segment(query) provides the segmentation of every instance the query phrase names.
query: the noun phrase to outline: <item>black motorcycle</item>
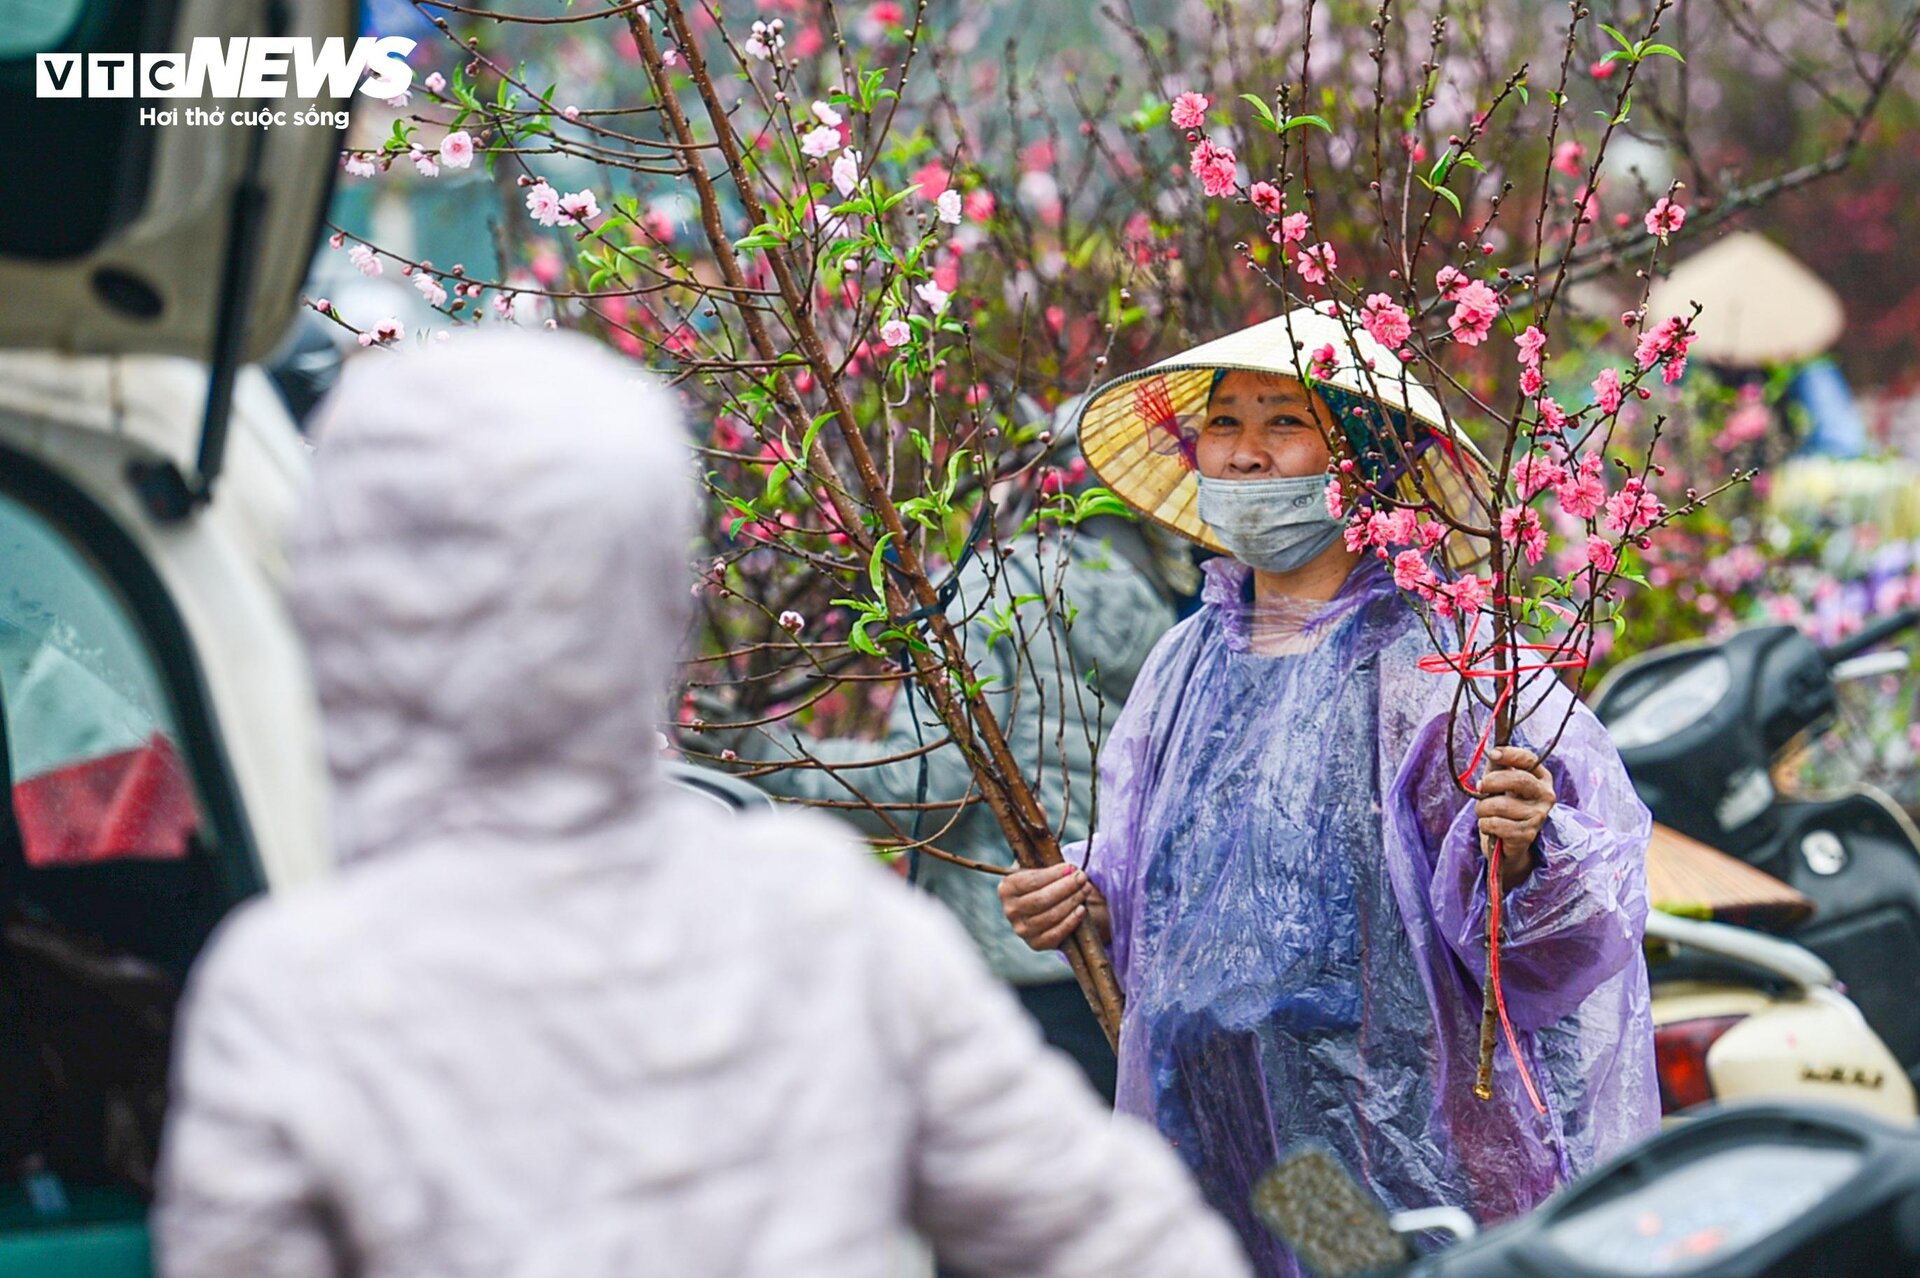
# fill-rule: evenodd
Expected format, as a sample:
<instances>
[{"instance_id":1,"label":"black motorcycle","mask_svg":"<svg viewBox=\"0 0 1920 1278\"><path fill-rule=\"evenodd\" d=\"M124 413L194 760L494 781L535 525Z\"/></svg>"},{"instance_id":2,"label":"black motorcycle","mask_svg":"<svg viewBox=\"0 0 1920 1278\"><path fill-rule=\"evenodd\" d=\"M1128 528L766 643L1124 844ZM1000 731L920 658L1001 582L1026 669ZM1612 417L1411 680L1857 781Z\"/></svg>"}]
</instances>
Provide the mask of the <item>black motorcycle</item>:
<instances>
[{"instance_id":1,"label":"black motorcycle","mask_svg":"<svg viewBox=\"0 0 1920 1278\"><path fill-rule=\"evenodd\" d=\"M1255 1198L1260 1214L1318 1278L1621 1278L1684 1274L1692 1278L1904 1278L1920 1273L1920 1132L1887 1126L1855 1112L1803 1106L1756 1105L1721 1109L1664 1132L1563 1190L1528 1215L1476 1237L1468 1227L1449 1230L1461 1241L1415 1260L1408 1240L1444 1224L1433 1211L1389 1216L1321 1150L1292 1155L1264 1180Z\"/></svg>"},{"instance_id":2,"label":"black motorcycle","mask_svg":"<svg viewBox=\"0 0 1920 1278\"><path fill-rule=\"evenodd\" d=\"M1908 609L1872 624L1842 643L1823 649L1791 625L1769 625L1738 631L1722 641L1675 645L1637 657L1615 670L1595 693L1594 710L1612 735L1637 789L1657 820L1786 881L1815 901L1816 911L1791 937L1831 965L1847 992L1912 1077L1920 1083L1920 832L1896 804L1870 787L1858 786L1832 797L1784 798L1774 787L1770 768L1785 750L1831 721L1836 709L1835 684L1868 650L1920 624L1920 609Z\"/></svg>"}]
</instances>

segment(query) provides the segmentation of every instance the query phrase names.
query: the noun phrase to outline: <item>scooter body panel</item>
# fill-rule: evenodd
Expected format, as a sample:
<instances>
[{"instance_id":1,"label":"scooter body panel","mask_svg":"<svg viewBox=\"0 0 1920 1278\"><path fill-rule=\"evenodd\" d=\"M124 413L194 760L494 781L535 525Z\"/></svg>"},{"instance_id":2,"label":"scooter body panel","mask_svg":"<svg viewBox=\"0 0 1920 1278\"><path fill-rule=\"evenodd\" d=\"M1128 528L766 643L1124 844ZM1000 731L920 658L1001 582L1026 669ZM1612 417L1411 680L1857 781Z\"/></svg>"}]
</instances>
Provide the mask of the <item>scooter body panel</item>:
<instances>
[{"instance_id":1,"label":"scooter body panel","mask_svg":"<svg viewBox=\"0 0 1920 1278\"><path fill-rule=\"evenodd\" d=\"M1920 1080L1920 859L1906 818L1881 796L1861 791L1825 801L1778 804L1779 834L1752 857L1754 863L1814 899L1816 912L1792 937L1831 965L1844 989L1885 1041L1912 1080Z\"/></svg>"},{"instance_id":2,"label":"scooter body panel","mask_svg":"<svg viewBox=\"0 0 1920 1278\"><path fill-rule=\"evenodd\" d=\"M1801 1101L1855 1109L1889 1122L1913 1123L1915 1116L1915 1090L1897 1059L1847 999L1830 989L1811 989L1803 997L1769 1002L1725 1032L1707 1052L1706 1063L1715 1096L1724 1100Z\"/></svg>"}]
</instances>

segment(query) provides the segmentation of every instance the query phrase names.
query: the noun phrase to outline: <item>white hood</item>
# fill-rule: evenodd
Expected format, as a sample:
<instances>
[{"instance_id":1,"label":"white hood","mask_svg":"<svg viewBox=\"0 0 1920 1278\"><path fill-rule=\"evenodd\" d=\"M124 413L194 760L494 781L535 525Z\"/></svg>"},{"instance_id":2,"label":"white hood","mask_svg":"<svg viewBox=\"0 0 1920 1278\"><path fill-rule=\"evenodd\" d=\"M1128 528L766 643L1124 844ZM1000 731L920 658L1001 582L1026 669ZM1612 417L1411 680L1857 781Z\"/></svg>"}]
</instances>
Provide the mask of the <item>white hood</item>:
<instances>
[{"instance_id":1,"label":"white hood","mask_svg":"<svg viewBox=\"0 0 1920 1278\"><path fill-rule=\"evenodd\" d=\"M354 360L320 414L312 493L295 533L295 613L310 643L335 791L337 843L343 860L403 847L422 830L455 843L593 831L631 818L654 779L663 698L689 615L685 563L693 517L679 413L665 391L601 348L576 337L545 333L469 336L414 354L369 353Z\"/></svg>"}]
</instances>

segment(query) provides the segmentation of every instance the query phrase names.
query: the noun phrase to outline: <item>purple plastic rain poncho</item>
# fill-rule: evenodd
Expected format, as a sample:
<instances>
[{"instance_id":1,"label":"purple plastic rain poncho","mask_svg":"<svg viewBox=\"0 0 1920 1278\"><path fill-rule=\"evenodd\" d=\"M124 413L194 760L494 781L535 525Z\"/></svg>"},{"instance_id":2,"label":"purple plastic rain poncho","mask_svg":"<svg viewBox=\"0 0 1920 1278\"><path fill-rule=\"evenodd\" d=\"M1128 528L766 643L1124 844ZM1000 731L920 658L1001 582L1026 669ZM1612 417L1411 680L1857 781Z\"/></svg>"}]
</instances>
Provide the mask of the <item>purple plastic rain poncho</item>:
<instances>
[{"instance_id":1,"label":"purple plastic rain poncho","mask_svg":"<svg viewBox=\"0 0 1920 1278\"><path fill-rule=\"evenodd\" d=\"M1655 1128L1659 1117L1647 978L1640 950L1647 900L1643 866L1650 821L1599 722L1580 707L1548 762L1559 800L1538 841L1536 870L1507 897L1503 981L1513 1024L1549 1113L1535 1113L1502 1041L1491 1102L1472 1097L1480 1018L1487 888L1472 802L1451 783L1445 733L1457 678L1416 668L1432 641L1379 563L1364 561L1331 604L1251 603L1249 569L1222 558L1209 563L1203 609L1167 634L1142 672L1102 754L1101 822L1087 866L1112 910L1114 960L1128 1000L1120 1048L1119 1109L1151 1119L1186 1158L1214 1206L1234 1223L1263 1274L1294 1275L1295 1261L1251 1216L1249 1192L1281 1154L1303 1143L1324 1143L1395 1211L1451 1203L1488 1222L1526 1211L1562 1182ZM1558 724L1569 694L1542 675L1522 688L1520 706L1548 702L1515 736L1535 745ZM1456 728L1463 768L1478 732L1464 721Z\"/></svg>"}]
</instances>

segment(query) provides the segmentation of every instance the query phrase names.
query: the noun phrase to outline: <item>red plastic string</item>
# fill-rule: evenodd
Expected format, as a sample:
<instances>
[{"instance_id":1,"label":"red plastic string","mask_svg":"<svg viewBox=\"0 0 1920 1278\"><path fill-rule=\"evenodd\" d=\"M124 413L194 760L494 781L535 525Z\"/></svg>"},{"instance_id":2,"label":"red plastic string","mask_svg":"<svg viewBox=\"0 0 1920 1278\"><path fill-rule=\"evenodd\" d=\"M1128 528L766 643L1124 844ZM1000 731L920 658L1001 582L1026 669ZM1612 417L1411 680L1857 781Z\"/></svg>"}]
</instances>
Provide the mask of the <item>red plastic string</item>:
<instances>
[{"instance_id":1,"label":"red plastic string","mask_svg":"<svg viewBox=\"0 0 1920 1278\"><path fill-rule=\"evenodd\" d=\"M1489 872L1488 884L1489 898L1489 952L1488 977L1493 987L1496 1010L1511 1054L1528 1097L1538 1114L1545 1115L1547 1111L1539 1095L1519 1046L1506 1007L1500 973L1501 888L1499 879L1500 857L1487 857Z\"/></svg>"},{"instance_id":2,"label":"red plastic string","mask_svg":"<svg viewBox=\"0 0 1920 1278\"><path fill-rule=\"evenodd\" d=\"M1576 651L1557 659L1524 664L1517 660L1518 653L1549 653L1561 650L1558 644L1509 644L1507 649L1517 657L1507 669L1481 667L1481 663L1493 654L1498 644L1477 649L1473 646L1482 616L1477 612L1470 624L1463 649L1456 653L1433 653L1419 659L1418 669L1431 674L1454 673L1465 679L1493 679L1501 684L1492 711L1464 771L1456 779L1464 789L1472 790L1471 778L1486 754L1501 715L1511 701L1520 676L1546 670L1581 669L1587 665L1586 655ZM1500 857L1488 855L1487 859L1489 904L1488 973L1500 1025L1526 1092L1537 1113L1547 1114L1522 1053L1507 1010L1500 973L1502 891L1500 881Z\"/></svg>"}]
</instances>

